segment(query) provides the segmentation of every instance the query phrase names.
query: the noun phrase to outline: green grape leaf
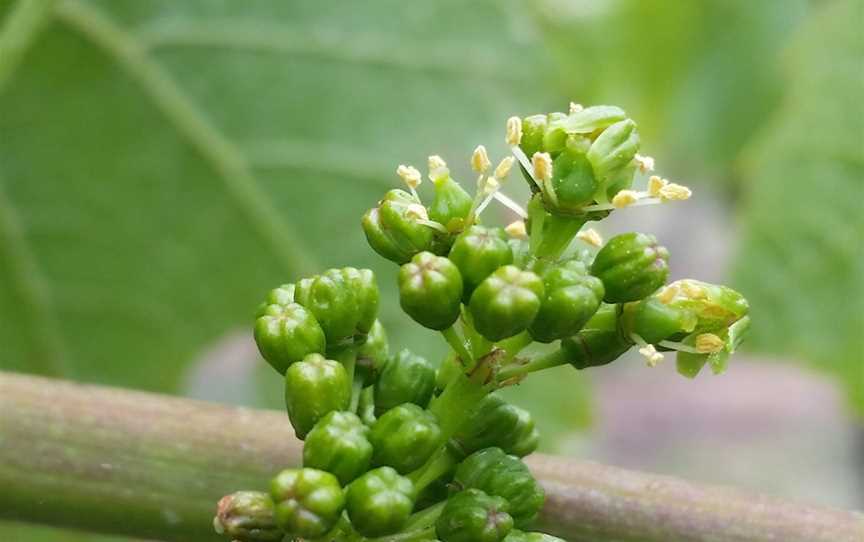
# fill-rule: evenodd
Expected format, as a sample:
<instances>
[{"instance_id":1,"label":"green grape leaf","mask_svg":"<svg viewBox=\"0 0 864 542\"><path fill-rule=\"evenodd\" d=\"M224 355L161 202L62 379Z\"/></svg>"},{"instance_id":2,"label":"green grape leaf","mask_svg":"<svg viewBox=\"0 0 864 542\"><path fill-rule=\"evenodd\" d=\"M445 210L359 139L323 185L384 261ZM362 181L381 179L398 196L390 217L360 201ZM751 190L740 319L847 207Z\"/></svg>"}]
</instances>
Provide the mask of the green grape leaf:
<instances>
[{"instance_id":1,"label":"green grape leaf","mask_svg":"<svg viewBox=\"0 0 864 542\"><path fill-rule=\"evenodd\" d=\"M494 157L503 155L504 120L528 104L546 103L550 92L534 83L544 70L542 49L529 17L517 17L511 3L445 1L419 5L392 0L335 2L263 0L252 2L101 0L0 0L0 134L0 367L162 391L177 391L194 354L234 328L249 328L257 302L270 287L331 266L371 266L377 271L384 296L382 316L395 343L422 349L437 337L413 325L400 313L395 295L395 266L375 255L365 242L358 220L388 188L400 185L394 169L402 162L424 167L427 155L441 154L473 189L468 161L473 147L484 142Z\"/></svg>"},{"instance_id":2,"label":"green grape leaf","mask_svg":"<svg viewBox=\"0 0 864 542\"><path fill-rule=\"evenodd\" d=\"M788 57L786 102L747 153L743 171L747 179L743 211L744 237L737 261L736 283L751 302L753 321L749 343L762 350L796 356L838 374L846 384L858 412L864 416L864 222L862 207L864 200L864 74L861 65L864 49L860 26L864 9L859 1L826 2L797 37Z\"/></svg>"}]
</instances>

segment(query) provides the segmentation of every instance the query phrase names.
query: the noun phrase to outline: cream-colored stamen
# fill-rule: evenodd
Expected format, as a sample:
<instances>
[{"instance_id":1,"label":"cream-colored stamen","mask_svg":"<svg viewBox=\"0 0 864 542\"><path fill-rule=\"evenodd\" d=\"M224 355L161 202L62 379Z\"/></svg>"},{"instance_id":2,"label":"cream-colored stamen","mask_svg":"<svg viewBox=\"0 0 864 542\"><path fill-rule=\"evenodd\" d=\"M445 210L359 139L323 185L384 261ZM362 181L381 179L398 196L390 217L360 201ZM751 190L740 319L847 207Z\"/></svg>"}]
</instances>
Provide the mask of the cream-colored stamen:
<instances>
[{"instance_id":1,"label":"cream-colored stamen","mask_svg":"<svg viewBox=\"0 0 864 542\"><path fill-rule=\"evenodd\" d=\"M663 200L667 201L672 200L687 200L692 196L692 192L688 187L673 183L669 183L659 189L659 197Z\"/></svg>"},{"instance_id":2,"label":"cream-colored stamen","mask_svg":"<svg viewBox=\"0 0 864 542\"><path fill-rule=\"evenodd\" d=\"M697 350L701 353L715 353L721 351L725 346L725 341L715 334L709 333L703 333L696 337L695 343Z\"/></svg>"},{"instance_id":3,"label":"cream-colored stamen","mask_svg":"<svg viewBox=\"0 0 864 542\"><path fill-rule=\"evenodd\" d=\"M576 237L586 243L592 246L596 247L600 247L603 242L602 238L596 230L590 228L585 230L584 230L577 233Z\"/></svg>"},{"instance_id":4,"label":"cream-colored stamen","mask_svg":"<svg viewBox=\"0 0 864 542\"><path fill-rule=\"evenodd\" d=\"M638 349L639 354L645 357L647 364L651 367L656 367L659 363L663 361L664 357L662 353L657 352L656 348L652 344L648 344Z\"/></svg>"},{"instance_id":5,"label":"cream-colored stamen","mask_svg":"<svg viewBox=\"0 0 864 542\"><path fill-rule=\"evenodd\" d=\"M428 157L428 168L429 172L428 175L430 179L434 181L450 174L445 161L439 155L433 155Z\"/></svg>"},{"instance_id":6,"label":"cream-colored stamen","mask_svg":"<svg viewBox=\"0 0 864 542\"><path fill-rule=\"evenodd\" d=\"M507 144L512 146L520 144L522 135L522 120L518 117L514 116L507 119L506 124L506 136L505 140Z\"/></svg>"},{"instance_id":7,"label":"cream-colored stamen","mask_svg":"<svg viewBox=\"0 0 864 542\"><path fill-rule=\"evenodd\" d=\"M536 179L540 181L546 181L552 178L553 168L551 157L549 153L541 152L536 152L532 157L532 163Z\"/></svg>"},{"instance_id":8,"label":"cream-colored stamen","mask_svg":"<svg viewBox=\"0 0 864 542\"><path fill-rule=\"evenodd\" d=\"M675 285L667 285L657 294L657 298L661 303L666 304L670 303L677 296L679 292L679 288Z\"/></svg>"},{"instance_id":9,"label":"cream-colored stamen","mask_svg":"<svg viewBox=\"0 0 864 542\"><path fill-rule=\"evenodd\" d=\"M496 178L492 177L485 178L482 191L486 195L490 195L500 189L500 184Z\"/></svg>"},{"instance_id":10,"label":"cream-colored stamen","mask_svg":"<svg viewBox=\"0 0 864 542\"><path fill-rule=\"evenodd\" d=\"M520 220L510 223L505 229L506 233L512 237L520 239L524 239L527 238L527 232L525 222Z\"/></svg>"},{"instance_id":11,"label":"cream-colored stamen","mask_svg":"<svg viewBox=\"0 0 864 542\"><path fill-rule=\"evenodd\" d=\"M486 149L483 145L478 145L473 152L471 160L471 166L474 171L482 174L488 170L491 165Z\"/></svg>"},{"instance_id":12,"label":"cream-colored stamen","mask_svg":"<svg viewBox=\"0 0 864 542\"><path fill-rule=\"evenodd\" d=\"M409 188L414 189L422 183L422 176L419 170L411 166L399 165L396 171L397 174Z\"/></svg>"},{"instance_id":13,"label":"cream-colored stamen","mask_svg":"<svg viewBox=\"0 0 864 542\"><path fill-rule=\"evenodd\" d=\"M620 190L613 198L611 204L616 208L622 208L627 207L637 202L639 198L638 193L632 190Z\"/></svg>"},{"instance_id":14,"label":"cream-colored stamen","mask_svg":"<svg viewBox=\"0 0 864 542\"><path fill-rule=\"evenodd\" d=\"M654 171L655 165L655 161L653 157L648 156L644 155L636 154L634 158L640 171L644 173L651 171Z\"/></svg>"},{"instance_id":15,"label":"cream-colored stamen","mask_svg":"<svg viewBox=\"0 0 864 542\"><path fill-rule=\"evenodd\" d=\"M416 204L410 204L408 205L405 213L408 218L419 219L424 220L428 220L428 214L426 209L423 205L414 203Z\"/></svg>"},{"instance_id":16,"label":"cream-colored stamen","mask_svg":"<svg viewBox=\"0 0 864 542\"><path fill-rule=\"evenodd\" d=\"M569 114L573 114L581 112L584 108L582 105L571 101L569 105Z\"/></svg>"},{"instance_id":17,"label":"cream-colored stamen","mask_svg":"<svg viewBox=\"0 0 864 542\"><path fill-rule=\"evenodd\" d=\"M499 163L494 172L494 177L500 180L504 180L509 174L515 161L515 157L511 156L506 157Z\"/></svg>"},{"instance_id":18,"label":"cream-colored stamen","mask_svg":"<svg viewBox=\"0 0 864 542\"><path fill-rule=\"evenodd\" d=\"M649 179L648 184L648 192L651 197L660 197L660 192L664 187L668 185L668 181L656 175L652 175Z\"/></svg>"}]
</instances>

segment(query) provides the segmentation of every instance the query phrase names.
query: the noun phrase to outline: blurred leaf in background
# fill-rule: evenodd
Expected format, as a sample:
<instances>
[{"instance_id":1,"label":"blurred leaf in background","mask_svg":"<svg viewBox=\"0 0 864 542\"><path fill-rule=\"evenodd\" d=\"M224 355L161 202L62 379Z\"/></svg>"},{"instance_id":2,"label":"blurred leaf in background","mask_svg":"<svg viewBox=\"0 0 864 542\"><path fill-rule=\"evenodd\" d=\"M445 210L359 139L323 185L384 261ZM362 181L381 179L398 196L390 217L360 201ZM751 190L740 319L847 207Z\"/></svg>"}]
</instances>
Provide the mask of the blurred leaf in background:
<instances>
[{"instance_id":1,"label":"blurred leaf in background","mask_svg":"<svg viewBox=\"0 0 864 542\"><path fill-rule=\"evenodd\" d=\"M795 39L786 61L787 87L782 107L745 151L744 174L746 180L741 214L743 239L736 269L736 279L751 302L755 320L753 345L764 352L777 352L806 359L839 375L850 392L855 410L864 417L864 214L864 36L861 25L864 20L864 4L856 0L824 2Z\"/></svg>"},{"instance_id":2,"label":"blurred leaf in background","mask_svg":"<svg viewBox=\"0 0 864 542\"><path fill-rule=\"evenodd\" d=\"M673 160L682 174L718 182L731 180L730 164L776 104L783 87L776 61L790 34L806 13L807 0L606 0L592 1L546 0L537 14L560 65L559 80L563 92L577 100L620 104L639 124L646 151L667 163Z\"/></svg>"}]
</instances>

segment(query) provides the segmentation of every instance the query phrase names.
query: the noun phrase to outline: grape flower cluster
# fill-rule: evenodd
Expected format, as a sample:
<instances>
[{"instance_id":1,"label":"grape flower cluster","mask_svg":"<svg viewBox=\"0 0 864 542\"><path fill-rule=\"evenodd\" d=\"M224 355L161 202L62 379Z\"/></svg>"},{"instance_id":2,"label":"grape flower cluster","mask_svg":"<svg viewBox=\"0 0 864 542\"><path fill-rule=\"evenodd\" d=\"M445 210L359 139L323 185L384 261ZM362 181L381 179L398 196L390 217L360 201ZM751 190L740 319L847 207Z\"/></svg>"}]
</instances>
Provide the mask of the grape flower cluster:
<instances>
[{"instance_id":1,"label":"grape flower cluster","mask_svg":"<svg viewBox=\"0 0 864 542\"><path fill-rule=\"evenodd\" d=\"M604 241L587 223L602 220L618 209L689 199L691 190L653 174L654 159L638 154L640 142L636 124L617 106L571 106L569 111L507 119L505 138L511 152L493 169L485 147L477 146L470 159L478 178L473 196L458 183L440 156L429 157L428 176L435 194L425 204L418 190L424 178L416 168L402 165L397 170L405 189L392 189L362 217L363 232L376 253L399 265L398 286L401 309L417 323L442 335L450 353L437 364L410 350L391 351L384 326L378 319L379 291L373 271L348 267L330 270L271 290L257 312L253 333L262 357L284 378L286 408L297 437L304 441L302 467L285 469L273 478L268 491L241 491L225 496L218 504L214 527L234 541L553 542L561 539L531 529L544 504L544 490L521 459L538 448L539 435L530 413L504 400L495 390L518 384L532 373L567 364L579 370L609 364L634 347L652 367L674 351L680 374L694 378L706 365L720 374L750 325L747 300L730 288L689 279L669 283L669 252L650 234L632 231ZM524 207L501 191L513 168L518 168L530 187L531 198ZM481 221L482 214L493 201L503 205L518 218L504 228Z\"/></svg>"}]
</instances>

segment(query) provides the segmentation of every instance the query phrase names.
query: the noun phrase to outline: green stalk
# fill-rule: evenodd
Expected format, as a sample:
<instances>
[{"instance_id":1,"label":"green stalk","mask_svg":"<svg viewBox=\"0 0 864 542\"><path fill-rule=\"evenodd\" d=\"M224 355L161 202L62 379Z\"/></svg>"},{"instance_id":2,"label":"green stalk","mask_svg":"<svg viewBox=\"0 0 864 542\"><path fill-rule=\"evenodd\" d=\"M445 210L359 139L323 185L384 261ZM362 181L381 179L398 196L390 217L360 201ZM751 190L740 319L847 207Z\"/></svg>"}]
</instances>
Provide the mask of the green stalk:
<instances>
[{"instance_id":1,"label":"green stalk","mask_svg":"<svg viewBox=\"0 0 864 542\"><path fill-rule=\"evenodd\" d=\"M557 260L570 244L575 236L587 221L586 217L569 217L550 215L546 220L545 230L543 233L543 238L535 253L539 258L543 258L551 260Z\"/></svg>"},{"instance_id":2,"label":"green stalk","mask_svg":"<svg viewBox=\"0 0 864 542\"><path fill-rule=\"evenodd\" d=\"M462 360L462 364L465 366L469 366L473 363L474 357L468 349L463 339L459 335L453 326L441 331L441 333L445 340L451 348Z\"/></svg>"},{"instance_id":3,"label":"green stalk","mask_svg":"<svg viewBox=\"0 0 864 542\"><path fill-rule=\"evenodd\" d=\"M563 349L559 349L532 359L525 363L507 365L499 371L497 377L497 382L502 383L510 379L520 377L535 372L555 367L569 363L569 360Z\"/></svg>"},{"instance_id":4,"label":"green stalk","mask_svg":"<svg viewBox=\"0 0 864 542\"><path fill-rule=\"evenodd\" d=\"M360 398L363 391L364 385L363 379L355 376L353 381L351 399L349 409L352 413L357 413L359 405Z\"/></svg>"},{"instance_id":5,"label":"green stalk","mask_svg":"<svg viewBox=\"0 0 864 542\"><path fill-rule=\"evenodd\" d=\"M409 532L405 532L393 535L389 535L384 537L369 539L367 538L361 539L365 542L422 542L430 540L431 538L435 536L435 527L427 527L422 529Z\"/></svg>"},{"instance_id":6,"label":"green stalk","mask_svg":"<svg viewBox=\"0 0 864 542\"><path fill-rule=\"evenodd\" d=\"M488 362L482 362L471 374L461 374L447 385L441 395L433 399L429 409L438 419L442 433L442 442L446 443L461 427L468 419L467 413L473 411L475 406L489 393L494 389L494 381L491 377L491 369Z\"/></svg>"},{"instance_id":7,"label":"green stalk","mask_svg":"<svg viewBox=\"0 0 864 542\"><path fill-rule=\"evenodd\" d=\"M426 488L448 472L456 465L456 459L445 444L437 450L425 464L418 469L406 475L414 484L414 489L415 497L419 495Z\"/></svg>"}]
</instances>

